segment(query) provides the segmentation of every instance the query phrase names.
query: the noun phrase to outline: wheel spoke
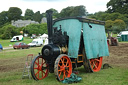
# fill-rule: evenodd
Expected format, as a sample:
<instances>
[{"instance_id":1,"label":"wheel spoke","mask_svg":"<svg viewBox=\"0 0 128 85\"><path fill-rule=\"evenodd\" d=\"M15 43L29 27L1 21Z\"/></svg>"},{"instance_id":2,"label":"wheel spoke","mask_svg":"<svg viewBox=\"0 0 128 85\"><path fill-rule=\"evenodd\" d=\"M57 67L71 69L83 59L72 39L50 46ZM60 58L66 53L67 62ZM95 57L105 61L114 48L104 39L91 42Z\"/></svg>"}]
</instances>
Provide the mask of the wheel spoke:
<instances>
[{"instance_id":1,"label":"wheel spoke","mask_svg":"<svg viewBox=\"0 0 128 85\"><path fill-rule=\"evenodd\" d=\"M35 68L33 69L37 69L39 68Z\"/></svg>"},{"instance_id":2,"label":"wheel spoke","mask_svg":"<svg viewBox=\"0 0 128 85\"><path fill-rule=\"evenodd\" d=\"M58 64L59 67L62 67L60 66L62 65Z\"/></svg>"},{"instance_id":3,"label":"wheel spoke","mask_svg":"<svg viewBox=\"0 0 128 85\"><path fill-rule=\"evenodd\" d=\"M69 67L71 66L67 66L65 67Z\"/></svg>"},{"instance_id":4,"label":"wheel spoke","mask_svg":"<svg viewBox=\"0 0 128 85\"><path fill-rule=\"evenodd\" d=\"M36 57L33 59L33 61L31 67L31 72L33 79L37 80L41 80L45 78L46 77L47 77L49 71L48 66L42 56L41 55ZM46 65L45 66L45 64L46 64ZM43 65L44 65L44 66L43 67Z\"/></svg>"},{"instance_id":5,"label":"wheel spoke","mask_svg":"<svg viewBox=\"0 0 128 85\"><path fill-rule=\"evenodd\" d=\"M60 60L61 60L63 66L64 64L62 57Z\"/></svg>"},{"instance_id":6,"label":"wheel spoke","mask_svg":"<svg viewBox=\"0 0 128 85\"><path fill-rule=\"evenodd\" d=\"M100 71L102 64L102 57L93 59L88 60L90 61L90 64L92 72L96 72Z\"/></svg>"},{"instance_id":7,"label":"wheel spoke","mask_svg":"<svg viewBox=\"0 0 128 85\"><path fill-rule=\"evenodd\" d=\"M94 68L98 69L97 68L97 67L95 63L94 64Z\"/></svg>"},{"instance_id":8,"label":"wheel spoke","mask_svg":"<svg viewBox=\"0 0 128 85\"><path fill-rule=\"evenodd\" d=\"M39 69L38 71L35 75L39 74Z\"/></svg>"},{"instance_id":9,"label":"wheel spoke","mask_svg":"<svg viewBox=\"0 0 128 85\"><path fill-rule=\"evenodd\" d=\"M100 60L99 59L95 59L95 61L100 62Z\"/></svg>"},{"instance_id":10,"label":"wheel spoke","mask_svg":"<svg viewBox=\"0 0 128 85\"><path fill-rule=\"evenodd\" d=\"M66 79L66 71L64 71L64 75Z\"/></svg>"},{"instance_id":11,"label":"wheel spoke","mask_svg":"<svg viewBox=\"0 0 128 85\"><path fill-rule=\"evenodd\" d=\"M60 71L59 76L60 78L60 76L62 72L63 71Z\"/></svg>"},{"instance_id":12,"label":"wheel spoke","mask_svg":"<svg viewBox=\"0 0 128 85\"><path fill-rule=\"evenodd\" d=\"M36 61L35 64L39 65Z\"/></svg>"},{"instance_id":13,"label":"wheel spoke","mask_svg":"<svg viewBox=\"0 0 128 85\"><path fill-rule=\"evenodd\" d=\"M59 71L63 71L63 69L59 69L61 70L57 70Z\"/></svg>"},{"instance_id":14,"label":"wheel spoke","mask_svg":"<svg viewBox=\"0 0 128 85\"><path fill-rule=\"evenodd\" d=\"M68 72L70 71L66 70L67 73L70 73Z\"/></svg>"},{"instance_id":15,"label":"wheel spoke","mask_svg":"<svg viewBox=\"0 0 128 85\"><path fill-rule=\"evenodd\" d=\"M45 75L47 73L42 70L42 71Z\"/></svg>"},{"instance_id":16,"label":"wheel spoke","mask_svg":"<svg viewBox=\"0 0 128 85\"><path fill-rule=\"evenodd\" d=\"M67 59L66 66L68 66L68 61Z\"/></svg>"},{"instance_id":17,"label":"wheel spoke","mask_svg":"<svg viewBox=\"0 0 128 85\"><path fill-rule=\"evenodd\" d=\"M63 73L63 81L65 77L65 71L63 71L64 75Z\"/></svg>"}]
</instances>

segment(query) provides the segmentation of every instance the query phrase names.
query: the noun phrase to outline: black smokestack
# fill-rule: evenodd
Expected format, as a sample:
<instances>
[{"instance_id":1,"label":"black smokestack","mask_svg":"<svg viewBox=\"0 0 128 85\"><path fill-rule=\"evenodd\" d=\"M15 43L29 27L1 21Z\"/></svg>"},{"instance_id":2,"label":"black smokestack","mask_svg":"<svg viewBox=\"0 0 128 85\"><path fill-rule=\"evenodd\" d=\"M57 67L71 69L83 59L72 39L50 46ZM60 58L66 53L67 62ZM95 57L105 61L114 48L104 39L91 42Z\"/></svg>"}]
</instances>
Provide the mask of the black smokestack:
<instances>
[{"instance_id":1,"label":"black smokestack","mask_svg":"<svg viewBox=\"0 0 128 85\"><path fill-rule=\"evenodd\" d=\"M48 43L51 44L52 44L52 36L53 32L52 27L52 15L53 11L49 10L46 11L47 23L48 35Z\"/></svg>"}]
</instances>

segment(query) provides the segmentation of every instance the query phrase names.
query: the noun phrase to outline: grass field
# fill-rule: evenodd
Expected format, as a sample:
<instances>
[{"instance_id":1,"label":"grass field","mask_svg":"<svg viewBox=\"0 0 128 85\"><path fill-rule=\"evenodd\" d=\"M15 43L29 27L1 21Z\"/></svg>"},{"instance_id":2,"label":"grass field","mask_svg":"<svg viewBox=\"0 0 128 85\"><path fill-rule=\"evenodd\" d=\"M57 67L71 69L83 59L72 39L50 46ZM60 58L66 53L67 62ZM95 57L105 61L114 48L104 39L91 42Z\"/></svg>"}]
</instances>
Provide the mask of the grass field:
<instances>
[{"instance_id":1,"label":"grass field","mask_svg":"<svg viewBox=\"0 0 128 85\"><path fill-rule=\"evenodd\" d=\"M112 34L112 37L117 37L117 34ZM108 37L108 33L106 33L106 37ZM110 35L111 35L111 34L110 33Z\"/></svg>"},{"instance_id":2,"label":"grass field","mask_svg":"<svg viewBox=\"0 0 128 85\"><path fill-rule=\"evenodd\" d=\"M4 47L9 47L9 45L13 45L17 42L10 42L11 39L4 40L0 39L0 44ZM25 43L27 44L29 43L34 39L27 38L25 37L23 41L20 41Z\"/></svg>"},{"instance_id":3,"label":"grass field","mask_svg":"<svg viewBox=\"0 0 128 85\"><path fill-rule=\"evenodd\" d=\"M128 71L127 70L122 68L123 69L117 68L119 67L114 67L114 69L107 69L103 70L103 68L100 72L94 73L85 73L83 67L82 67L78 69L80 72L81 73L77 76L81 76L82 77L82 81L78 82L80 83L74 83L70 85L128 85L128 79L127 81L128 77L125 75L128 75ZM2 72L0 75L0 84L3 85L9 85L7 84L12 85L64 85L66 84L61 84L63 83L57 81L55 78L54 74L49 74L47 78L44 79L39 81L36 81L32 79L31 80L27 79L21 79L22 75L22 73L23 69L17 69L19 70L15 70L8 72Z\"/></svg>"},{"instance_id":4,"label":"grass field","mask_svg":"<svg viewBox=\"0 0 128 85\"><path fill-rule=\"evenodd\" d=\"M3 47L9 47L9 45L13 45L12 46L17 42L10 42L11 39L4 40L0 39L0 45L1 43ZM28 37L24 37L24 40L20 42L23 42L27 44L31 42L32 42L33 39L31 39ZM113 34L112 37L117 37L117 34ZM108 36L107 32L106 35L107 36Z\"/></svg>"},{"instance_id":5,"label":"grass field","mask_svg":"<svg viewBox=\"0 0 128 85\"><path fill-rule=\"evenodd\" d=\"M32 79L30 80L26 78L27 79L22 79L22 74L25 62L25 61L27 54L34 54L34 56L39 55L37 54L41 51L41 47L35 47L37 48L33 48L21 50L5 50L1 52L0 53L0 85L32 85L66 85L59 82L57 81L54 75L49 73L48 77L43 80L37 81L36 81ZM115 66L114 65L112 70L112 68L106 69L101 69L101 71L100 72L92 73L86 73L83 66L78 69L80 73L77 75L82 77L82 81L78 83L74 83L70 85L128 85L128 69L121 67Z\"/></svg>"},{"instance_id":6,"label":"grass field","mask_svg":"<svg viewBox=\"0 0 128 85\"><path fill-rule=\"evenodd\" d=\"M66 85L62 83L57 81L55 77L54 73L49 73L48 77L45 78L45 79L38 81L36 81L32 79L31 80L27 78L26 79L22 79L22 73L24 68L26 57L29 54L34 54L34 56L37 56L39 52L41 52L42 47L33 47L35 48L25 49L20 49L16 50L12 49L2 50L4 51L0 52L0 85ZM81 81L77 83L69 84L70 85L128 85L128 66L125 66L124 68L123 64L125 64L127 65L128 56L127 53L128 45L126 42L125 46L120 47L120 45L115 47L108 48L113 50L110 50L110 59L112 59L109 64L112 65L113 68L105 69L101 69L101 71L94 73L86 73L84 68L83 66L79 68L78 69L79 73L78 76L82 77L82 81ZM123 60L119 62L117 60L121 59L119 58L123 59L124 57L125 63ZM31 41L31 39L26 39L26 43L27 42ZM103 63L107 62L104 59ZM125 50L125 52L123 51L121 50ZM2 41L3 43L5 42L3 41ZM106 56L105 58L107 58ZM5 45L6 47L6 44ZM119 50L121 51L118 51ZM124 54L126 55L123 55Z\"/></svg>"}]
</instances>

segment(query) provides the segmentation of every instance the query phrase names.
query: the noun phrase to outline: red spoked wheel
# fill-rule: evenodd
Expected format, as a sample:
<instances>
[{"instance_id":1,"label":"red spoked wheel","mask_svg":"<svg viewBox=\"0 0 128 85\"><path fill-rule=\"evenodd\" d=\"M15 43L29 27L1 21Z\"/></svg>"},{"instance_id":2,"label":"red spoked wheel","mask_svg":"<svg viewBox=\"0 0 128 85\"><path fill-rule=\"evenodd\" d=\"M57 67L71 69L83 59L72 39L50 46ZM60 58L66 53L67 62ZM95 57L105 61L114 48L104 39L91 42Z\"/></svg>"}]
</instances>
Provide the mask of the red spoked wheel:
<instances>
[{"instance_id":1,"label":"red spoked wheel","mask_svg":"<svg viewBox=\"0 0 128 85\"><path fill-rule=\"evenodd\" d=\"M68 77L70 77L70 76L72 73L72 64L70 59L67 55L63 54L61 54L60 56L59 54L59 58L58 56L55 62L54 71L54 72L56 76L57 80L61 81Z\"/></svg>"},{"instance_id":2,"label":"red spoked wheel","mask_svg":"<svg viewBox=\"0 0 128 85\"><path fill-rule=\"evenodd\" d=\"M90 67L92 72L96 72L100 71L102 64L103 57L98 57L100 58L90 59L89 61Z\"/></svg>"},{"instance_id":3,"label":"red spoked wheel","mask_svg":"<svg viewBox=\"0 0 128 85\"><path fill-rule=\"evenodd\" d=\"M31 67L31 74L33 78L33 79L37 80L41 80L47 77L49 72L48 64L47 64L45 59L43 59L43 58L40 54L40 56L35 57L32 62Z\"/></svg>"}]
</instances>

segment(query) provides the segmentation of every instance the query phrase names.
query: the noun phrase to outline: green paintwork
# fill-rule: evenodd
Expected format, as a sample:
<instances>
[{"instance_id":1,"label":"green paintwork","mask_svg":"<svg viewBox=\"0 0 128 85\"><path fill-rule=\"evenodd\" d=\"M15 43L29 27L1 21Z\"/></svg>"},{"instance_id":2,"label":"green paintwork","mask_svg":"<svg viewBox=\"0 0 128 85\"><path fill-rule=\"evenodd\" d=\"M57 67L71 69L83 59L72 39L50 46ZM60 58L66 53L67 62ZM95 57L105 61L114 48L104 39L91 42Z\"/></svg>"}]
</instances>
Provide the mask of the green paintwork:
<instances>
[{"instance_id":1,"label":"green paintwork","mask_svg":"<svg viewBox=\"0 0 128 85\"><path fill-rule=\"evenodd\" d=\"M121 35L121 40L124 41L128 41L128 35Z\"/></svg>"},{"instance_id":2,"label":"green paintwork","mask_svg":"<svg viewBox=\"0 0 128 85\"><path fill-rule=\"evenodd\" d=\"M87 58L89 59L105 56L109 56L108 48L106 36L105 29L103 25L95 24L89 24L93 27L91 29L87 23L84 23L83 26L83 30L84 42L86 53Z\"/></svg>"},{"instance_id":3,"label":"green paintwork","mask_svg":"<svg viewBox=\"0 0 128 85\"><path fill-rule=\"evenodd\" d=\"M65 19L59 20L55 22L54 21L53 27L58 27L56 28L60 29L60 24L61 26L62 32L66 31L68 36L69 36L69 41L68 52L68 56L71 58L77 58L78 56L78 54L80 43L81 32L83 31L84 42L86 55L88 59L95 58L103 56L109 56L109 52L108 49L106 36L105 31L104 25L98 24L94 24L94 19L92 24L91 21L85 22L87 21L82 21L76 18L77 19L73 18L68 18L70 19ZM89 23L92 27L91 29L88 24Z\"/></svg>"}]
</instances>

